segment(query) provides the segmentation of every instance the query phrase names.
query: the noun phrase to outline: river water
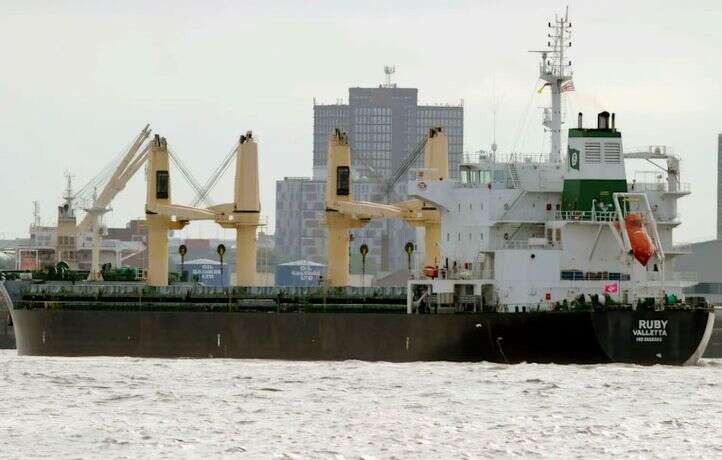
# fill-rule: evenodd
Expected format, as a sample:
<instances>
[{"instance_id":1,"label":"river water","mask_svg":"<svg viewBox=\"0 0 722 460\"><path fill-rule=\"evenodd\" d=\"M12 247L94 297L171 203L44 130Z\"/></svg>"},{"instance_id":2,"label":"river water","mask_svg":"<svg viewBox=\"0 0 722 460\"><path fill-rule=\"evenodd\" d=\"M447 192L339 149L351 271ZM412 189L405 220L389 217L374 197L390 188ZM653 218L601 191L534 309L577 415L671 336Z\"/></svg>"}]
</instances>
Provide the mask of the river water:
<instances>
[{"instance_id":1,"label":"river water","mask_svg":"<svg viewBox=\"0 0 722 460\"><path fill-rule=\"evenodd\" d=\"M583 366L432 363L298 362L242 360L175 360L120 358L61 358L17 357L14 351L0 351L0 458L50 457L101 458L400 458L599 457L722 457L722 361L708 359L695 367L643 367L624 365Z\"/></svg>"}]
</instances>

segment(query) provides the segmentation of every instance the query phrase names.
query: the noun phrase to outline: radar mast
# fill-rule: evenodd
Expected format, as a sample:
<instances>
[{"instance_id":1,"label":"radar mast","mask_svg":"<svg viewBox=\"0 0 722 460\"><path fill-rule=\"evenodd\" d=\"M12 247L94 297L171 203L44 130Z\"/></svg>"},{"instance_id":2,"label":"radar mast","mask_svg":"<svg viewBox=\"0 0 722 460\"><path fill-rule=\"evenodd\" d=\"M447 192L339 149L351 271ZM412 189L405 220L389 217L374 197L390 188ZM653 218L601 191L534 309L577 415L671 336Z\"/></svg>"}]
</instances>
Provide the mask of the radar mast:
<instances>
[{"instance_id":1,"label":"radar mast","mask_svg":"<svg viewBox=\"0 0 722 460\"><path fill-rule=\"evenodd\" d=\"M561 127L562 123L561 104L561 93L573 90L571 66L571 61L565 61L566 50L571 46L571 23L568 18L568 6L563 17L555 16L553 22L548 22L548 50L532 51L541 55L541 62L539 68L539 78L545 82L543 87L549 86L551 90L551 108L545 109L544 126L551 130L551 139L550 162L561 162Z\"/></svg>"}]
</instances>

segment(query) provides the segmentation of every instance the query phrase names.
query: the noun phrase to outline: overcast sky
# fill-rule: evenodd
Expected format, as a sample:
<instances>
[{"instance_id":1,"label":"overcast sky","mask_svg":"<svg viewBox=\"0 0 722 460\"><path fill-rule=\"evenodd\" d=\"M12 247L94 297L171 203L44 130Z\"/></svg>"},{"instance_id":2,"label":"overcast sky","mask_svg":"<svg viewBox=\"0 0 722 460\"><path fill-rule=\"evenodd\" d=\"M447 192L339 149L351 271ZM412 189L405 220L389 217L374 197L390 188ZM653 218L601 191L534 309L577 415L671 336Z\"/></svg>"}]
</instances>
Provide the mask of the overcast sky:
<instances>
[{"instance_id":1,"label":"overcast sky","mask_svg":"<svg viewBox=\"0 0 722 460\"><path fill-rule=\"evenodd\" d=\"M536 96L537 57L526 52L546 45L547 20L569 3L573 27L572 58L576 91L567 101L572 123L578 110L586 113L589 124L600 109L615 111L626 149L654 144L669 145L681 156L683 181L691 183L693 194L679 202L684 224L675 232L677 241L698 240L714 236L716 209L716 139L722 128L722 2L536 1L493 2L433 1L244 1L149 2L111 1L3 1L0 7L0 106L0 237L26 236L34 199L40 203L43 224L54 224L64 185L64 172L69 168L78 187L92 178L127 145L146 122L164 137L202 183L246 129L253 130L260 144L262 211L273 222L276 180L287 176L312 175L313 98L327 103L346 97L349 86L377 86L383 79L383 65L396 64L398 86L419 88L419 102L465 102L465 151L487 148L491 144L493 100L498 99L496 133L500 151L515 149L534 152L548 149L537 108L547 103L548 93ZM144 183L142 171L117 198L105 223L120 227L130 218L144 216ZM174 174L174 202L187 205L193 196L179 174ZM232 201L231 173L212 195L216 203ZM184 235L213 237L224 234L212 226L192 224Z\"/></svg>"}]
</instances>

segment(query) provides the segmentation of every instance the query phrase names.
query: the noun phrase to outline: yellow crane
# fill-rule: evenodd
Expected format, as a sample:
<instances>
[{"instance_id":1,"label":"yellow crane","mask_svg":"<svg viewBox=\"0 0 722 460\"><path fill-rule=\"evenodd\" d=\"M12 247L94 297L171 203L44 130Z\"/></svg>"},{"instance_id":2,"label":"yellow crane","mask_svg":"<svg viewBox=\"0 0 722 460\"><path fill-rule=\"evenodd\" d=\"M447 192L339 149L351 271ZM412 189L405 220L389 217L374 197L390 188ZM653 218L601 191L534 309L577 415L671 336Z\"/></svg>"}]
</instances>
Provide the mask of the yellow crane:
<instances>
[{"instance_id":1,"label":"yellow crane","mask_svg":"<svg viewBox=\"0 0 722 460\"><path fill-rule=\"evenodd\" d=\"M147 185L146 204L145 209L148 228L148 285L153 286L168 286L168 230L183 229L192 220L214 220L216 216L212 211L186 206L172 204L168 146L166 139L156 134L150 145L147 157L146 179Z\"/></svg>"},{"instance_id":2,"label":"yellow crane","mask_svg":"<svg viewBox=\"0 0 722 460\"><path fill-rule=\"evenodd\" d=\"M111 210L109 206L111 202L146 161L150 147L149 145L141 148L151 132L147 124L134 140L129 149L123 156L99 195L94 196L92 207L85 209L86 215L74 230L76 239L90 231L92 236L91 259L91 269L88 277L88 281L102 281L102 276L100 270L100 255L103 231L102 222L102 216Z\"/></svg>"},{"instance_id":3,"label":"yellow crane","mask_svg":"<svg viewBox=\"0 0 722 460\"><path fill-rule=\"evenodd\" d=\"M241 135L235 151L236 161L233 202L212 206L207 209L216 214L216 222L224 228L234 228L236 232L235 269L235 286L256 286L256 264L257 260L256 245L256 231L260 224L260 199L258 175L258 145L253 136L252 132L248 131L245 135Z\"/></svg>"},{"instance_id":4,"label":"yellow crane","mask_svg":"<svg viewBox=\"0 0 722 460\"><path fill-rule=\"evenodd\" d=\"M327 160L326 205L326 216L328 259L327 280L328 286L347 286L349 282L349 229L362 227L372 219L387 218L402 219L415 226L422 226L425 230L425 254L424 265L436 266L440 261L439 243L441 231L440 212L433 204L414 199L392 204L384 204L352 200L351 153L347 135L336 129L330 138ZM424 168L420 171L421 183L448 179L448 137L441 127L429 129L424 148Z\"/></svg>"}]
</instances>

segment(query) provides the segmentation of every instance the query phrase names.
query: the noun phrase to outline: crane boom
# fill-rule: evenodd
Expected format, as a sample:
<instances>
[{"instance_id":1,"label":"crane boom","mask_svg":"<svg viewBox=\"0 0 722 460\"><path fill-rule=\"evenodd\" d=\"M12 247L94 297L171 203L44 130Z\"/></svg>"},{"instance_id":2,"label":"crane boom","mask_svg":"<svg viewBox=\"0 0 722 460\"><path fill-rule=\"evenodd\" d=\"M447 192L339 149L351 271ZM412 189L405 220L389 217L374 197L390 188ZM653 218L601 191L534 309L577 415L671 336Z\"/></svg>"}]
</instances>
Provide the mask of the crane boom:
<instances>
[{"instance_id":1,"label":"crane boom","mask_svg":"<svg viewBox=\"0 0 722 460\"><path fill-rule=\"evenodd\" d=\"M92 230L91 270L88 277L88 281L99 281L103 280L100 268L100 259L102 216L109 211L109 204L125 186L135 173L145 162L149 154L149 147L141 148L151 132L148 123L135 139L128 151L122 158L113 172L100 194L94 200L92 207L86 210L86 215L76 228L76 235L81 235Z\"/></svg>"},{"instance_id":2,"label":"crane boom","mask_svg":"<svg viewBox=\"0 0 722 460\"><path fill-rule=\"evenodd\" d=\"M385 184L387 197L392 190L394 186L409 170L423 154L428 137L424 136L417 145L413 151L408 154L406 158L402 161L392 173L389 179Z\"/></svg>"},{"instance_id":3,"label":"crane boom","mask_svg":"<svg viewBox=\"0 0 722 460\"><path fill-rule=\"evenodd\" d=\"M147 148L142 151L140 155L137 154L144 141L147 139L151 132L147 124L136 138L128 151L124 156L118 165L103 189L94 202L91 210L89 210L78 226L78 233L82 233L88 231L96 222L98 216L104 212L110 203L125 186L132 176L140 167L144 161L144 157L147 157Z\"/></svg>"}]
</instances>

